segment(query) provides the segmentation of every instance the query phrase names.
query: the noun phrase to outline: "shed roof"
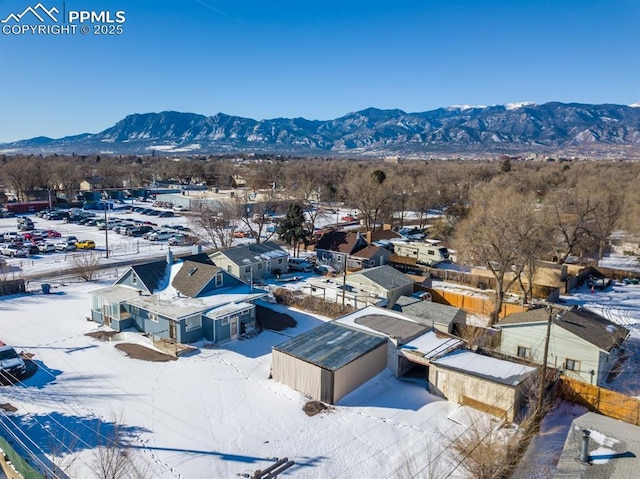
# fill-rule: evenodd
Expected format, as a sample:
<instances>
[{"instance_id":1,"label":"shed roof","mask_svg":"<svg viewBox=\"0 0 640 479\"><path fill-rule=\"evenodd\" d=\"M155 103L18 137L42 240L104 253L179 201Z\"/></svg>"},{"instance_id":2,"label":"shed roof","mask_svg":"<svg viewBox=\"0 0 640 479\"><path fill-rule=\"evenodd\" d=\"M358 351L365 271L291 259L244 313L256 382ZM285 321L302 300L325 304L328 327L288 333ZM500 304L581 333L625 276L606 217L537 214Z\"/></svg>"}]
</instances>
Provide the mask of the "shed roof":
<instances>
[{"instance_id":1,"label":"shed roof","mask_svg":"<svg viewBox=\"0 0 640 479\"><path fill-rule=\"evenodd\" d=\"M426 320L433 323L449 325L454 321L459 313L467 314L459 308L430 301L415 300L415 298L411 298L415 301L407 301L407 304L400 304L398 308L401 312L419 321ZM398 301L394 307L398 305Z\"/></svg>"},{"instance_id":2,"label":"shed roof","mask_svg":"<svg viewBox=\"0 0 640 479\"><path fill-rule=\"evenodd\" d=\"M396 338L401 342L407 341L426 332L430 329L418 323L386 315L378 314L369 314L355 319L355 323L364 326L381 333L387 336Z\"/></svg>"},{"instance_id":3,"label":"shed roof","mask_svg":"<svg viewBox=\"0 0 640 479\"><path fill-rule=\"evenodd\" d=\"M388 291L390 291L413 284L413 280L403 273L388 265L384 265L376 267L362 270L347 277L347 283L354 283L358 284L358 277L364 277L375 283L382 288Z\"/></svg>"},{"instance_id":4,"label":"shed roof","mask_svg":"<svg viewBox=\"0 0 640 479\"><path fill-rule=\"evenodd\" d=\"M334 322L328 322L316 328L293 338L279 345L273 347L273 349L290 355L328 370L334 371L339 369L379 347L386 344L386 338L350 328Z\"/></svg>"},{"instance_id":5,"label":"shed roof","mask_svg":"<svg viewBox=\"0 0 640 479\"><path fill-rule=\"evenodd\" d=\"M573 420L568 432L565 442L556 470L554 478L561 479L578 478L587 479L628 479L637 477L640 469L640 427L616 420L593 412L589 412ZM589 430L590 434L588 451L590 458L590 463L586 464L576 460L581 450L583 430Z\"/></svg>"},{"instance_id":6,"label":"shed roof","mask_svg":"<svg viewBox=\"0 0 640 479\"><path fill-rule=\"evenodd\" d=\"M466 350L459 350L446 355L434 361L437 366L463 372L467 374L509 386L516 386L537 370L535 368L512 362L498 359L482 355Z\"/></svg>"},{"instance_id":7,"label":"shed roof","mask_svg":"<svg viewBox=\"0 0 640 479\"><path fill-rule=\"evenodd\" d=\"M446 353L463 345L464 341L447 334L436 331L430 331L401 346L399 349L408 353L417 354L428 360L432 360Z\"/></svg>"}]
</instances>

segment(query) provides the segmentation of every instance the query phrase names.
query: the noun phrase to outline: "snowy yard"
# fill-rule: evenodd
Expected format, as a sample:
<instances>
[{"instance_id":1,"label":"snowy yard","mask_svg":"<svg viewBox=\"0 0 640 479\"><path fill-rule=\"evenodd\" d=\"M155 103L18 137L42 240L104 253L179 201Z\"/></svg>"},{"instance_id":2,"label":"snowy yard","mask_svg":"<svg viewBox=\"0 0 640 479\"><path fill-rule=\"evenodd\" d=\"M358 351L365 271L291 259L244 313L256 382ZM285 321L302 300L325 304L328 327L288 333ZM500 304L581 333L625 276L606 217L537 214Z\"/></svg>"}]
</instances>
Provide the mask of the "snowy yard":
<instances>
[{"instance_id":1,"label":"snowy yard","mask_svg":"<svg viewBox=\"0 0 640 479\"><path fill-rule=\"evenodd\" d=\"M149 342L138 333L121 333L108 342L90 338L85 334L99 329L97 324L86 320L91 305L88 293L97 284L67 284L56 287L51 295L36 294L0 298L2 340L33 355L39 370L21 384L0 388L0 403L8 403L18 408L15 413L0 411L3 422L15 422L26 434L19 438L37 454L69 469L70 477L87 478L95 465L94 447L115 428L129 441L141 460L150 465L151 478L237 477L271 465L275 458L289 457L296 465L286 475L297 478L410 477L422 468L447 467L448 459L445 454L439 455L448 435L462 427L446 417L459 407L433 396L418 384L398 381L388 372L382 373L325 412L309 418L302 409L307 400L301 394L269 379L272 346L319 324L321 319L299 312L290 312L298 323L297 328L279 333L266 331L249 340L230 342L227 348L213 349L202 347L190 356L163 363L134 360L115 348L119 342Z\"/></svg>"}]
</instances>

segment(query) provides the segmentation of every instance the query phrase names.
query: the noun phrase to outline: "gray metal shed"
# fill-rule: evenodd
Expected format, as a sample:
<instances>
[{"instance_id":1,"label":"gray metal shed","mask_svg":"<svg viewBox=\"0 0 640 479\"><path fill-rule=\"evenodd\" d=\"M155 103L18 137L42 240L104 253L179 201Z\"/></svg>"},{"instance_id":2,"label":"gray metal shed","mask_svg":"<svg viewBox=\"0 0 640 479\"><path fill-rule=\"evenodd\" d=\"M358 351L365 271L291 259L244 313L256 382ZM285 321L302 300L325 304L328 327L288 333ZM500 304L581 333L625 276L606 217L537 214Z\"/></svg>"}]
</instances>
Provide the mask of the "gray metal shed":
<instances>
[{"instance_id":1,"label":"gray metal shed","mask_svg":"<svg viewBox=\"0 0 640 479\"><path fill-rule=\"evenodd\" d=\"M272 361L272 371L273 379L290 387L314 399L333 404L385 369L387 358L387 338L357 330L334 322L328 322L273 348Z\"/></svg>"}]
</instances>

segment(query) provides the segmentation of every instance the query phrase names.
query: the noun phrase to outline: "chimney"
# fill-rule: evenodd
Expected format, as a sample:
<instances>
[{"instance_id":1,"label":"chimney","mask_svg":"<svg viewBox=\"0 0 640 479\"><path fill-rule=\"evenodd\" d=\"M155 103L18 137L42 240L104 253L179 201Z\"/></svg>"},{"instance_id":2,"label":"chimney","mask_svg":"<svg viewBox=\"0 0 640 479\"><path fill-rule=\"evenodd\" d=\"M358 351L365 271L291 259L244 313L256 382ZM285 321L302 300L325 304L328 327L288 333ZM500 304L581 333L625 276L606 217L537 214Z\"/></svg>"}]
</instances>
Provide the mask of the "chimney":
<instances>
[{"instance_id":1,"label":"chimney","mask_svg":"<svg viewBox=\"0 0 640 479\"><path fill-rule=\"evenodd\" d=\"M166 260L167 264L171 266L174 262L174 258L172 252L169 247L166 256Z\"/></svg>"},{"instance_id":2,"label":"chimney","mask_svg":"<svg viewBox=\"0 0 640 479\"><path fill-rule=\"evenodd\" d=\"M582 432L582 442L580 455L579 460L584 463L589 463L589 452L588 454L590 431L585 429Z\"/></svg>"},{"instance_id":3,"label":"chimney","mask_svg":"<svg viewBox=\"0 0 640 479\"><path fill-rule=\"evenodd\" d=\"M202 252L202 246L200 245L194 244L192 247L192 249L191 254L195 255L203 253Z\"/></svg>"},{"instance_id":4,"label":"chimney","mask_svg":"<svg viewBox=\"0 0 640 479\"><path fill-rule=\"evenodd\" d=\"M391 224L383 224L383 231L387 231L392 229L392 228Z\"/></svg>"},{"instance_id":5,"label":"chimney","mask_svg":"<svg viewBox=\"0 0 640 479\"><path fill-rule=\"evenodd\" d=\"M371 231L367 231L365 237L368 244L370 245L372 240L372 235Z\"/></svg>"}]
</instances>

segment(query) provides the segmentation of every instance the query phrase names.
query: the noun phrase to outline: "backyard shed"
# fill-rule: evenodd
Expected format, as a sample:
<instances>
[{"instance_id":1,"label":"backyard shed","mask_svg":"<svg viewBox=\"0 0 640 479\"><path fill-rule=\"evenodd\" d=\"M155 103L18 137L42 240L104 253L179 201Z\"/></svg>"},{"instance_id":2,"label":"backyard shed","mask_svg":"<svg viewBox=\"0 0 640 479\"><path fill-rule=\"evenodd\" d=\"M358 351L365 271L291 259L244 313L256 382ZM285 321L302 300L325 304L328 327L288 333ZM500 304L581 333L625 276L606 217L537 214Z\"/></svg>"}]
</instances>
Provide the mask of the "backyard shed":
<instances>
[{"instance_id":1,"label":"backyard shed","mask_svg":"<svg viewBox=\"0 0 640 479\"><path fill-rule=\"evenodd\" d=\"M453 402L472 407L510 422L514 421L521 409L525 404L525 397L531 384L531 379L535 372L535 368L478 354L467 350L458 350L432 361L429 370L429 389L432 394L440 395Z\"/></svg>"},{"instance_id":2,"label":"backyard shed","mask_svg":"<svg viewBox=\"0 0 640 479\"><path fill-rule=\"evenodd\" d=\"M387 360L387 338L361 331L333 322L329 322L279 345L273 347L272 362L272 378L314 399L333 404L385 369Z\"/></svg>"}]
</instances>

